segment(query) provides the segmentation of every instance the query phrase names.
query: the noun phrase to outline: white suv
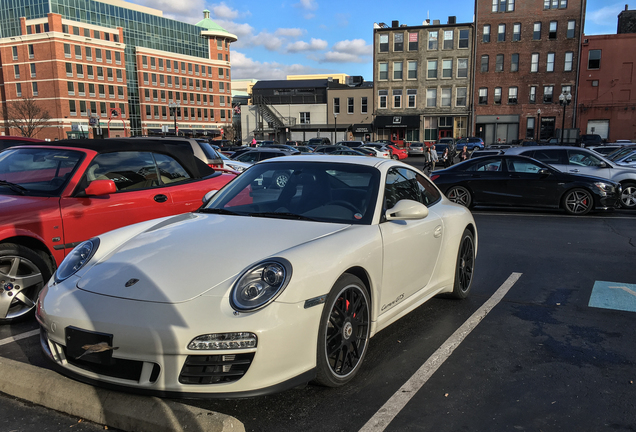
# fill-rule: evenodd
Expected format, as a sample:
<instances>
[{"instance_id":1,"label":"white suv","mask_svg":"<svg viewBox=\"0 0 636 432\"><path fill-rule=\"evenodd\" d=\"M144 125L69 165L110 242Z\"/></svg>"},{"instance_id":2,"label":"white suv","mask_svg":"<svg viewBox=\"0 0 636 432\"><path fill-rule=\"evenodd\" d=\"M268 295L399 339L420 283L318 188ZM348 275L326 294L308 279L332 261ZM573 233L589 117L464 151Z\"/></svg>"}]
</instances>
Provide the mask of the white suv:
<instances>
[{"instance_id":1,"label":"white suv","mask_svg":"<svg viewBox=\"0 0 636 432\"><path fill-rule=\"evenodd\" d=\"M618 165L595 152L585 148L557 146L533 146L529 147L516 147L503 150L507 154L528 156L550 165L562 172L594 176L611 180L619 183L623 186L620 201L621 207L628 209L636 209L636 169Z\"/></svg>"}]
</instances>

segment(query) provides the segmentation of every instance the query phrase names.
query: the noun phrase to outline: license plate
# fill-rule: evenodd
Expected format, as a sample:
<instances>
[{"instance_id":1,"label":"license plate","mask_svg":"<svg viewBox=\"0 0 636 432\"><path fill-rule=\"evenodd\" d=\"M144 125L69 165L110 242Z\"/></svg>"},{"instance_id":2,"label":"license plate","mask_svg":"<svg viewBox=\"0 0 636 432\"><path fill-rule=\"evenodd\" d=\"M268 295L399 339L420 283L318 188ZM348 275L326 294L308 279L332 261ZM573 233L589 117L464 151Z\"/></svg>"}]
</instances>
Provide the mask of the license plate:
<instances>
[{"instance_id":1,"label":"license plate","mask_svg":"<svg viewBox=\"0 0 636 432\"><path fill-rule=\"evenodd\" d=\"M113 348L113 335L104 333L87 331L74 327L69 326L65 328L66 344L66 355L77 360L90 362L105 365L113 364L112 356Z\"/></svg>"}]
</instances>

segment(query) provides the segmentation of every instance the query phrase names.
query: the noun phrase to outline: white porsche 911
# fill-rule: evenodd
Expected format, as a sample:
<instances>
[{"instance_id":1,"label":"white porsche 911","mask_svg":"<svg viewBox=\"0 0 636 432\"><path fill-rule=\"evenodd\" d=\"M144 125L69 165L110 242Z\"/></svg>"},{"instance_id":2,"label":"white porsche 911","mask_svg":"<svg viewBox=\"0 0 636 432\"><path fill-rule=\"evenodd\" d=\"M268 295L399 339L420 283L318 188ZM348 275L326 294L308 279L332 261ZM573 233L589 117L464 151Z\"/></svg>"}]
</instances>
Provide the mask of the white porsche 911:
<instances>
[{"instance_id":1,"label":"white porsche 911","mask_svg":"<svg viewBox=\"0 0 636 432\"><path fill-rule=\"evenodd\" d=\"M311 381L334 388L349 382L360 369L371 337L438 293L461 299L469 295L477 248L477 229L470 211L449 201L424 174L410 166L390 159L314 155L275 158L256 164L211 197L197 212L143 222L110 232L80 244L65 259L40 295L36 314L41 326L41 346L62 373L86 382L169 397L242 397L284 390ZM284 172L290 177L282 188L274 179Z\"/></svg>"}]
</instances>

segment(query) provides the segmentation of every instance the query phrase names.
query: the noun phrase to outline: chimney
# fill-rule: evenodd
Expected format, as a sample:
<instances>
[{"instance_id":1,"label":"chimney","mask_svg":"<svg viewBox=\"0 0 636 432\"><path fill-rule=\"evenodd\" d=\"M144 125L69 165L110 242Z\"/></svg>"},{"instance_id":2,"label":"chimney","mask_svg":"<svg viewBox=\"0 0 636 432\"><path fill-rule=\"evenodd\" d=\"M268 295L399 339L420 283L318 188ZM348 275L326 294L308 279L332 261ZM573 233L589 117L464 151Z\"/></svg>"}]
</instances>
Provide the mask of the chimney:
<instances>
[{"instance_id":1,"label":"chimney","mask_svg":"<svg viewBox=\"0 0 636 432\"><path fill-rule=\"evenodd\" d=\"M399 21L397 20L393 20L392 23L392 27L395 28L399 27Z\"/></svg>"},{"instance_id":2,"label":"chimney","mask_svg":"<svg viewBox=\"0 0 636 432\"><path fill-rule=\"evenodd\" d=\"M449 16L448 19L448 24L456 24L456 16Z\"/></svg>"},{"instance_id":3,"label":"chimney","mask_svg":"<svg viewBox=\"0 0 636 432\"><path fill-rule=\"evenodd\" d=\"M440 25L440 20L433 20L433 25Z\"/></svg>"}]
</instances>

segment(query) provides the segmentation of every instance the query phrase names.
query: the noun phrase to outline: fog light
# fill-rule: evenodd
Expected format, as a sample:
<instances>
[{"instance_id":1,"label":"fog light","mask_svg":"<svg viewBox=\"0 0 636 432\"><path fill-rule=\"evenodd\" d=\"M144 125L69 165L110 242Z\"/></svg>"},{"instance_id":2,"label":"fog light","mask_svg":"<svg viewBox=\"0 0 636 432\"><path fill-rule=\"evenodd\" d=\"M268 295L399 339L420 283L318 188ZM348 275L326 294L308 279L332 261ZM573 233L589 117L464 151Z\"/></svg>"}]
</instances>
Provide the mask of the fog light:
<instances>
[{"instance_id":1,"label":"fog light","mask_svg":"<svg viewBox=\"0 0 636 432\"><path fill-rule=\"evenodd\" d=\"M236 349L255 348L257 345L257 338L254 333L246 332L237 332L235 333L230 333L208 334L199 336L193 339L188 345L188 349L195 350L227 350Z\"/></svg>"}]
</instances>

